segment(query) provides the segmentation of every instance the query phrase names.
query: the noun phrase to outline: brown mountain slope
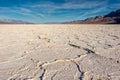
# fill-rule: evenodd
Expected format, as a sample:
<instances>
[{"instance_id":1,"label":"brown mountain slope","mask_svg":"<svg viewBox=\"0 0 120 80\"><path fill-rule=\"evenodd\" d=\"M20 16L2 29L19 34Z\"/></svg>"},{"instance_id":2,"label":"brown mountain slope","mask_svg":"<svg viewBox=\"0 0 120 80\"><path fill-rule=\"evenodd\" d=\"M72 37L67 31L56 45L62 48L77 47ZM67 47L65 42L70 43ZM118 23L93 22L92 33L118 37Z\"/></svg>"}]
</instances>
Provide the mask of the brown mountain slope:
<instances>
[{"instance_id":1,"label":"brown mountain slope","mask_svg":"<svg viewBox=\"0 0 120 80\"><path fill-rule=\"evenodd\" d=\"M66 25L66 23L71 24L120 24L120 8L119 10L113 11L106 15L102 16L98 16L90 18L88 18L84 20L80 20L68 22L65 22Z\"/></svg>"}]
</instances>

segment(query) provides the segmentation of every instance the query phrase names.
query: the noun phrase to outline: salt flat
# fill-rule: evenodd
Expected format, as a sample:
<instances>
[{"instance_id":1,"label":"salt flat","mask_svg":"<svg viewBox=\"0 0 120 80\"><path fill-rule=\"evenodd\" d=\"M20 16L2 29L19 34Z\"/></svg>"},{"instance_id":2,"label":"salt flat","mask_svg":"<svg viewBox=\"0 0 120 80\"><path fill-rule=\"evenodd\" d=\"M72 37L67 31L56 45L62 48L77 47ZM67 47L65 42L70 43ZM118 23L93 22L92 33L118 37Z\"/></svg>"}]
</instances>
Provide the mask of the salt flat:
<instances>
[{"instance_id":1,"label":"salt flat","mask_svg":"<svg viewBox=\"0 0 120 80\"><path fill-rule=\"evenodd\" d=\"M72 25L64 24L56 24L52 25L49 24L45 25L0 25L0 80L120 80L120 25L86 25L78 25L70 24Z\"/></svg>"}]
</instances>

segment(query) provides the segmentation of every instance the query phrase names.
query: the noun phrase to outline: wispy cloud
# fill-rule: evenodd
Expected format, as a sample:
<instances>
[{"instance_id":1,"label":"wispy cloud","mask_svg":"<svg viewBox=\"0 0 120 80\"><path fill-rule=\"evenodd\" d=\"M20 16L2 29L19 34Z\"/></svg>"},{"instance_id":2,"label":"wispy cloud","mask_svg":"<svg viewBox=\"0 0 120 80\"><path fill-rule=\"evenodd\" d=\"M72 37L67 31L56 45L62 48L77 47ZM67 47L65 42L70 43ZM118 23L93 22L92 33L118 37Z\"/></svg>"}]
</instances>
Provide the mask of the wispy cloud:
<instances>
[{"instance_id":1,"label":"wispy cloud","mask_svg":"<svg viewBox=\"0 0 120 80\"><path fill-rule=\"evenodd\" d=\"M0 7L0 13L12 13L10 12L16 13L22 15L28 16L29 17L36 18L41 17L39 18L44 18L44 14L43 14L36 12L33 10L23 7Z\"/></svg>"},{"instance_id":2,"label":"wispy cloud","mask_svg":"<svg viewBox=\"0 0 120 80\"><path fill-rule=\"evenodd\" d=\"M104 1L98 2L100 1L88 1L84 2L86 1L82 2L78 2L79 0L77 2L73 1L75 2L71 2L69 1L62 4L57 4L50 2L45 3L47 2L43 3L41 3L35 4L30 7L34 8L38 8L43 9L49 11L53 11L63 9L89 9L101 6L107 3Z\"/></svg>"},{"instance_id":3,"label":"wispy cloud","mask_svg":"<svg viewBox=\"0 0 120 80\"><path fill-rule=\"evenodd\" d=\"M83 19L88 17L89 16L90 17L97 16L97 14L102 12L106 10L106 8L105 7L101 7L96 9L85 11L87 12L83 12L85 13L77 17L79 18L83 18ZM101 15L102 15L102 14L101 13Z\"/></svg>"}]
</instances>

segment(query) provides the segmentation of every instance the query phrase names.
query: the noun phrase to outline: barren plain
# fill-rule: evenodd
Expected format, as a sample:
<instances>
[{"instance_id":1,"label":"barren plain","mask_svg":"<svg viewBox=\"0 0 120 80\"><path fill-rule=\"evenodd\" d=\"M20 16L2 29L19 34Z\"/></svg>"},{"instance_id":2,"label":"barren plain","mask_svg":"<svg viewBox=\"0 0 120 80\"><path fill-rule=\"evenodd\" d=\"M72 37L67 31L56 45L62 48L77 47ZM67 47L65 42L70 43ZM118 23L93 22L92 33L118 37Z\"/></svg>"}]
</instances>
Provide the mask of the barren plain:
<instances>
[{"instance_id":1,"label":"barren plain","mask_svg":"<svg viewBox=\"0 0 120 80\"><path fill-rule=\"evenodd\" d=\"M0 25L0 80L120 80L120 25L103 25L93 24L95 25L86 24L78 25L80 24L73 25L75 24L56 24L52 25L48 24L44 25L27 25L23 24L25 25Z\"/></svg>"}]
</instances>

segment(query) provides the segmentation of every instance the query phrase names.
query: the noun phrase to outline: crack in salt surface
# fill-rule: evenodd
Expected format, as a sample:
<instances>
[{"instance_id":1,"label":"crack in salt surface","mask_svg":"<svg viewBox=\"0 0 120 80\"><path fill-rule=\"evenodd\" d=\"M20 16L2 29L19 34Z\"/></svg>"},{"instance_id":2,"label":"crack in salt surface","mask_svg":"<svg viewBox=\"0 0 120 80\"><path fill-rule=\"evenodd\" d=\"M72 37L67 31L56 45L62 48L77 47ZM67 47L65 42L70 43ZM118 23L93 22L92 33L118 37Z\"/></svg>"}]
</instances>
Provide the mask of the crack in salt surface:
<instances>
[{"instance_id":1,"label":"crack in salt surface","mask_svg":"<svg viewBox=\"0 0 120 80\"><path fill-rule=\"evenodd\" d=\"M119 36L117 36L112 34L108 34L108 36L113 37L117 39L119 39Z\"/></svg>"},{"instance_id":2,"label":"crack in salt surface","mask_svg":"<svg viewBox=\"0 0 120 80\"><path fill-rule=\"evenodd\" d=\"M46 71L46 69L42 69L44 70L41 76L40 75L40 80L45 80L43 79Z\"/></svg>"},{"instance_id":3,"label":"crack in salt surface","mask_svg":"<svg viewBox=\"0 0 120 80\"><path fill-rule=\"evenodd\" d=\"M63 60L65 59L61 60L63 59L59 60L55 60L52 62L45 62L39 65L40 68L44 70L42 74L41 76L40 74L40 80L43 80L44 78L45 72L46 74L46 69L44 68L45 66L55 63L60 62L64 61L62 62L69 62L67 61L74 63L76 66L78 70L78 72L82 73L81 74L79 78L80 80L84 80L82 79L84 75L80 68L80 66L74 61L76 60L81 58L81 59L87 56L89 54L85 54L83 55L82 55L79 57L71 59L69 59ZM58 73L55 73L51 78L51 80L53 80L53 79L56 75Z\"/></svg>"},{"instance_id":4,"label":"crack in salt surface","mask_svg":"<svg viewBox=\"0 0 120 80\"><path fill-rule=\"evenodd\" d=\"M78 70L81 74L79 78L79 80L83 80L84 78L84 73L86 72L82 72L79 65L74 61L72 59L71 63L72 62L76 65Z\"/></svg>"},{"instance_id":5,"label":"crack in salt surface","mask_svg":"<svg viewBox=\"0 0 120 80\"><path fill-rule=\"evenodd\" d=\"M81 59L88 55L89 54L83 54L81 55L80 56L80 57L69 59L64 59L66 60L63 59L55 60L51 62L45 62L39 65L40 66L44 67L44 66L55 63L59 62L63 62L61 61L65 62L70 61L74 61L81 58Z\"/></svg>"},{"instance_id":6,"label":"crack in salt surface","mask_svg":"<svg viewBox=\"0 0 120 80\"><path fill-rule=\"evenodd\" d=\"M90 49L86 48L73 44L69 43L70 46L75 48L82 49L88 52L86 54L94 53L96 52Z\"/></svg>"},{"instance_id":7,"label":"crack in salt surface","mask_svg":"<svg viewBox=\"0 0 120 80\"><path fill-rule=\"evenodd\" d=\"M54 80L55 75L56 77L57 71L51 78L51 80Z\"/></svg>"}]
</instances>

